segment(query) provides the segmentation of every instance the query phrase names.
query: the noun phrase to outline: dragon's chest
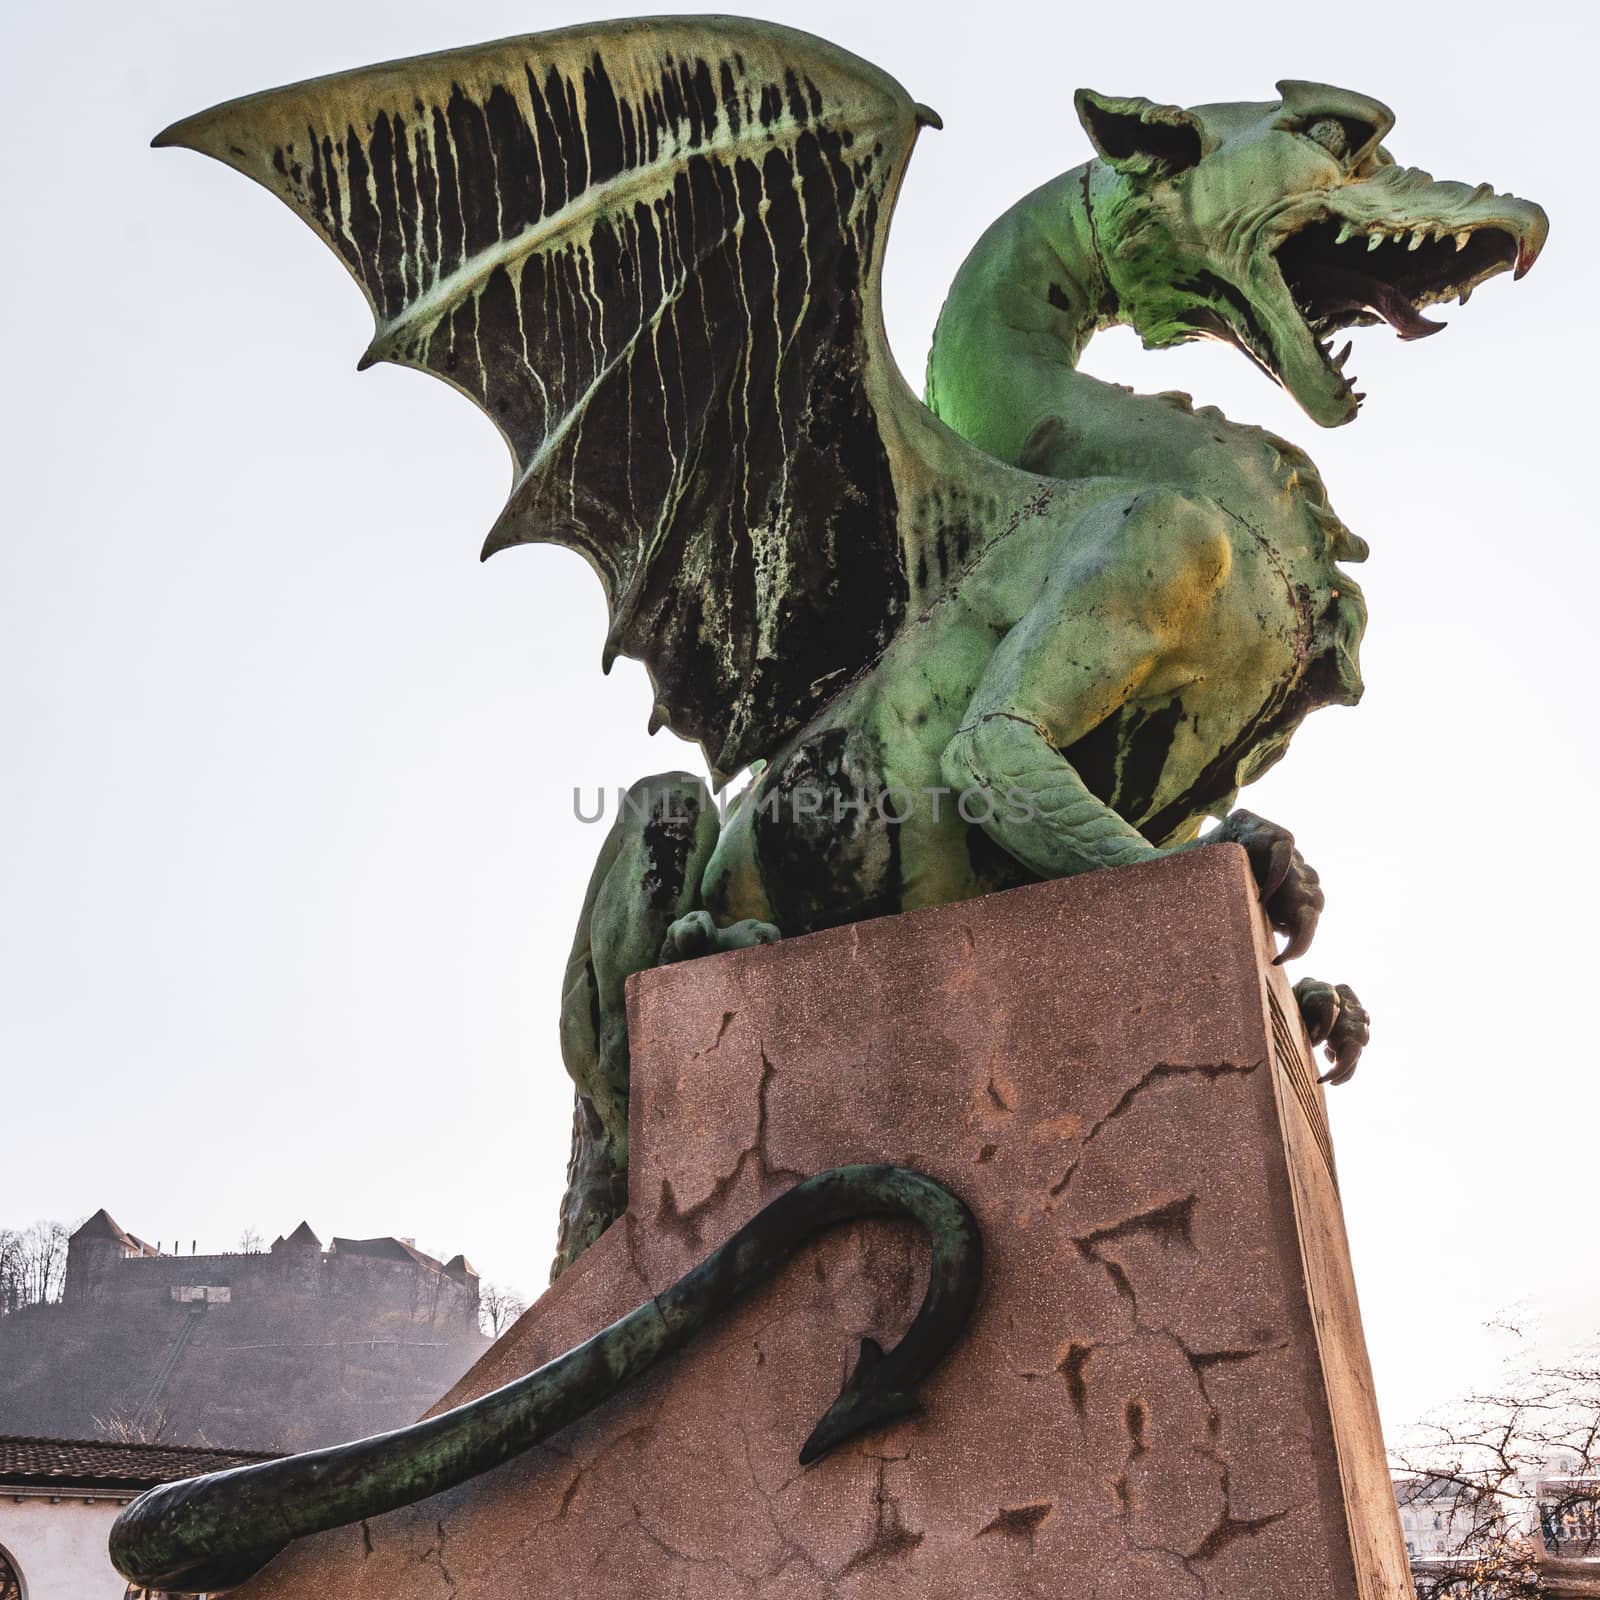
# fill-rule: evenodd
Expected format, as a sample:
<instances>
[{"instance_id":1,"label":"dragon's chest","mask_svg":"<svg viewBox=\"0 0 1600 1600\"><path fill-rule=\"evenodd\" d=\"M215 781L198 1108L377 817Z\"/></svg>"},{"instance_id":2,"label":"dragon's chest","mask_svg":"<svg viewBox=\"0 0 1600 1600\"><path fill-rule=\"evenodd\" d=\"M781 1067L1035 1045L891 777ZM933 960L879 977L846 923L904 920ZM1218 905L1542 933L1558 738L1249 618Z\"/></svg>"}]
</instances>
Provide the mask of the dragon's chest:
<instances>
[{"instance_id":1,"label":"dragon's chest","mask_svg":"<svg viewBox=\"0 0 1600 1600\"><path fill-rule=\"evenodd\" d=\"M1337 588L1291 580L1277 582L1270 602L1255 594L1239 612L1223 615L1209 637L1197 638L1193 666L1176 685L1137 696L1062 753L1092 792L1157 844L1176 841L1191 835L1205 817L1227 807L1238 790L1280 759L1304 716L1323 705L1355 703L1361 692L1357 655L1366 612L1359 590L1342 576Z\"/></svg>"}]
</instances>

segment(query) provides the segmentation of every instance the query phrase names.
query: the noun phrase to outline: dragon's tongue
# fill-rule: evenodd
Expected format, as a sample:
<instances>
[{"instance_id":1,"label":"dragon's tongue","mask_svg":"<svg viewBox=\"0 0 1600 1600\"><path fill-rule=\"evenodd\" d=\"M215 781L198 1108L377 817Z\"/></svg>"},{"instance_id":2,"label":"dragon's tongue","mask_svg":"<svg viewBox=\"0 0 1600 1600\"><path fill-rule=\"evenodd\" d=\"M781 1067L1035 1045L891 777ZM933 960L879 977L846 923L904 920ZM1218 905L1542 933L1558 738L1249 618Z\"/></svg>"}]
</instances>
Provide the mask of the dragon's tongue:
<instances>
[{"instance_id":1,"label":"dragon's tongue","mask_svg":"<svg viewBox=\"0 0 1600 1600\"><path fill-rule=\"evenodd\" d=\"M1307 286L1315 291L1317 308L1325 315L1348 311L1369 311L1383 318L1404 341L1423 338L1442 330L1447 324L1423 317L1405 294L1392 285L1360 272L1341 267L1318 266L1307 274Z\"/></svg>"}]
</instances>

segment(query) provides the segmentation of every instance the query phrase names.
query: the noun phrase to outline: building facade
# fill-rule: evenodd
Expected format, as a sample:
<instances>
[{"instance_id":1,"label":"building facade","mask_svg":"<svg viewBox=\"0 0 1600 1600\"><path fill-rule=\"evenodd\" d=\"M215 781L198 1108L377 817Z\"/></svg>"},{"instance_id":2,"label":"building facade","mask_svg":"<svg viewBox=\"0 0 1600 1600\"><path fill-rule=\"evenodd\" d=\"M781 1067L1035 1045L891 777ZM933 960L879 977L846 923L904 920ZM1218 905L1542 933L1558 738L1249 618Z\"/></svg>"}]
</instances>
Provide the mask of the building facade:
<instances>
[{"instance_id":1,"label":"building facade","mask_svg":"<svg viewBox=\"0 0 1600 1600\"><path fill-rule=\"evenodd\" d=\"M273 1458L268 1453L0 1436L0 1600L123 1600L138 1595L112 1567L106 1551L110 1527L121 1508L146 1489L165 1482Z\"/></svg>"}]
</instances>

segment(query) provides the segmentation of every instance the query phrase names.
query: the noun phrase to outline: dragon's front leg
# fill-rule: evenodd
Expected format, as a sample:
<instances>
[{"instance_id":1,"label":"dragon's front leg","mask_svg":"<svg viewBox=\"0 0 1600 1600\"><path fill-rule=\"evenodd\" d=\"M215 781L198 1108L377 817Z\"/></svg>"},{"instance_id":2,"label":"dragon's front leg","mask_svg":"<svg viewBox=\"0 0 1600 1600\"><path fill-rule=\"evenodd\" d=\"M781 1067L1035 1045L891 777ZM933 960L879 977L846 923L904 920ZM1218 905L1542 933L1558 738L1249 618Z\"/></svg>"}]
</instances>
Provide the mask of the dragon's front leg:
<instances>
[{"instance_id":1,"label":"dragon's front leg","mask_svg":"<svg viewBox=\"0 0 1600 1600\"><path fill-rule=\"evenodd\" d=\"M1076 557L1054 570L1039 600L997 647L942 762L945 781L958 790L985 789L997 797L982 825L995 841L1043 879L1147 860L1163 852L1091 791L1062 753L1139 694L1171 693L1167 676L1181 671L1189 635L1230 575L1231 558L1221 511L1208 500L1156 489L1131 500L1107 502L1075 543ZM1285 828L1239 809L1203 838L1173 850L1231 841L1244 848L1270 924L1288 939L1279 962L1301 955L1310 944L1325 901L1319 879ZM1312 1044L1325 1043L1334 1068L1327 1081L1343 1082L1351 1075L1369 1031L1368 1016L1351 990L1309 980L1296 989Z\"/></svg>"}]
</instances>

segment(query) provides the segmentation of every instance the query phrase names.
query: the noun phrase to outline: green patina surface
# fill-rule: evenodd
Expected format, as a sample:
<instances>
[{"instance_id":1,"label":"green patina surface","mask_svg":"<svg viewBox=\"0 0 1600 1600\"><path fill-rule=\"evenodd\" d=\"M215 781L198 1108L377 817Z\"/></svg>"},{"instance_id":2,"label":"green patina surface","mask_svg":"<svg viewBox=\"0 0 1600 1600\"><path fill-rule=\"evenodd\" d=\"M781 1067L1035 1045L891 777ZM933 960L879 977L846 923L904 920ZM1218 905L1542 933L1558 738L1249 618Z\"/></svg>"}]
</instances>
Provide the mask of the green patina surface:
<instances>
[{"instance_id":1,"label":"green patina surface","mask_svg":"<svg viewBox=\"0 0 1600 1600\"><path fill-rule=\"evenodd\" d=\"M1352 420L1362 400L1332 339L1347 327L1383 323L1408 340L1438 331L1423 311L1536 259L1548 227L1537 205L1397 166L1383 145L1394 116L1373 99L1324 85L1285 81L1272 101L1183 108L1080 91L1075 102L1096 157L1026 196L989 228L957 275L932 344L925 405L904 383L884 338L879 279L889 217L918 130L938 120L882 71L818 39L767 23L691 17L589 25L345 73L234 101L175 125L156 140L215 155L279 195L335 249L367 297L378 326L364 361L391 360L441 376L491 415L513 455L513 488L484 552L542 540L579 549L601 578L611 613L604 657L636 656L656 685L653 721L700 743L718 784L751 769L755 779L725 819L696 777L674 773L637 785L598 860L565 979L561 1048L577 1089L575 1139L557 1268L574 1260L626 1204L628 1064L623 985L650 965L1193 847L1208 816L1248 852L1269 917L1298 955L1313 935L1323 893L1287 830L1232 807L1239 789L1281 757L1305 714L1360 697L1361 592L1340 564L1365 557L1301 450L1177 395L1139 396L1075 370L1095 331L1127 323L1154 347L1202 337L1233 344L1326 427ZM1307 979L1296 987L1309 1033L1347 1078L1367 1037L1367 1016L1350 988Z\"/></svg>"}]
</instances>

